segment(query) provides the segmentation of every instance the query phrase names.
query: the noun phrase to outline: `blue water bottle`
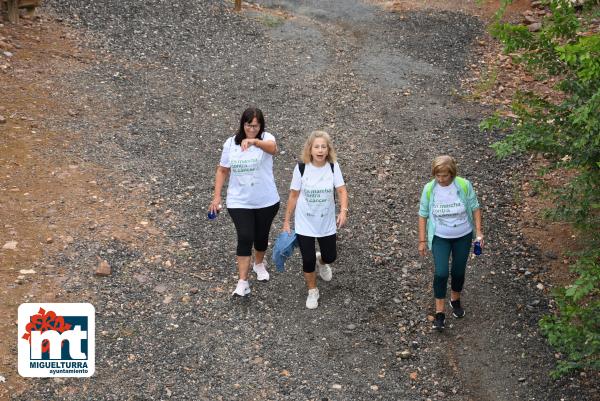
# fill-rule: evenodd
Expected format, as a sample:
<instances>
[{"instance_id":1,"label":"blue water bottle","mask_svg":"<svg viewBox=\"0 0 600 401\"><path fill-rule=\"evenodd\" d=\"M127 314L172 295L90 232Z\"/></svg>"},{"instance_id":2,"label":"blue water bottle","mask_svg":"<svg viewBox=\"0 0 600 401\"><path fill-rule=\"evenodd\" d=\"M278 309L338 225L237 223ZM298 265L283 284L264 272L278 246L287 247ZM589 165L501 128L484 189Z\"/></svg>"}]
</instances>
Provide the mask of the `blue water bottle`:
<instances>
[{"instance_id":1,"label":"blue water bottle","mask_svg":"<svg viewBox=\"0 0 600 401\"><path fill-rule=\"evenodd\" d=\"M209 220L213 220L217 218L221 208L221 204L220 206L219 204L216 211L209 210L207 216Z\"/></svg>"},{"instance_id":2,"label":"blue water bottle","mask_svg":"<svg viewBox=\"0 0 600 401\"><path fill-rule=\"evenodd\" d=\"M481 238L478 237L474 243L473 253L478 256L479 255L481 255L482 251L481 242Z\"/></svg>"}]
</instances>

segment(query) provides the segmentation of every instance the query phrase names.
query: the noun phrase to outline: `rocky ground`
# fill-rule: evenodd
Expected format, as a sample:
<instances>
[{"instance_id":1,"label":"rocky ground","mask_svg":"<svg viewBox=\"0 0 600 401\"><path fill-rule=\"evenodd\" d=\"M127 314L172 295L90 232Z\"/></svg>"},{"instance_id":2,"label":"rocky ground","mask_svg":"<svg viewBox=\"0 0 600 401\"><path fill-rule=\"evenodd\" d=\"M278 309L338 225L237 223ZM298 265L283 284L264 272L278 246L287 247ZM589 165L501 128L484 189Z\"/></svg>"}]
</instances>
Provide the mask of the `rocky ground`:
<instances>
[{"instance_id":1,"label":"rocky ground","mask_svg":"<svg viewBox=\"0 0 600 401\"><path fill-rule=\"evenodd\" d=\"M69 104L69 114L46 115L40 125L51 130L78 133L64 148L67 172L86 165L95 175L83 181L98 190L88 190L84 204L105 214L78 220L86 235L74 235L44 263L46 276L58 275L60 284L53 300L94 303L97 311L96 375L90 379L26 380L6 393L10 399L97 400L177 399L182 400L594 400L598 376L581 375L553 382L548 375L557 357L539 333L537 320L552 307L542 274L547 268L546 256L525 241L517 225L519 174L529 162L521 159L497 160L488 145L499 138L479 132L478 121L491 111L458 95L461 80L474 62L472 49L485 34L482 21L464 12L412 8L393 13L378 4L347 0L261 1L236 14L222 1L165 0L101 1L48 0L43 11L46 19L68 25L82 47L94 55L80 55L79 67L62 75L48 97ZM333 135L350 195L349 225L339 232L339 256L331 283L320 283L320 308L307 311L299 254L266 284L253 282L251 296L241 301L230 297L236 281L234 228L225 212L215 221L207 221L205 211L212 196L214 172L223 142L235 129L241 111L250 104L265 111L267 128L278 140L280 152L275 161L276 182L283 200L304 138L312 129L325 129ZM461 174L473 181L483 206L487 246L483 255L470 261L464 299L467 315L461 322L450 318L445 333L431 333L431 258L420 259L417 254L416 215L422 185L428 180L430 159L445 152L457 157ZM99 258L111 264L112 275L99 279L92 274ZM281 229L282 212L274 222L273 236ZM4 366L1 373L9 379L17 373Z\"/></svg>"}]
</instances>

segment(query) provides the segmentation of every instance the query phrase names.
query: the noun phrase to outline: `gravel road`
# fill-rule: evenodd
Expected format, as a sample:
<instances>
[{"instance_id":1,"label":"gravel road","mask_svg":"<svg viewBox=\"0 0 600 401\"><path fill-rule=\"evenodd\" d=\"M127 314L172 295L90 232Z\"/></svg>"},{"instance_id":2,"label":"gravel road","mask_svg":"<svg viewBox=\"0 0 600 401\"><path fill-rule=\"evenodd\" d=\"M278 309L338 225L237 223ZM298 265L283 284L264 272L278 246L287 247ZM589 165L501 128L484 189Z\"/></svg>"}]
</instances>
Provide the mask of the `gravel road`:
<instances>
[{"instance_id":1,"label":"gravel road","mask_svg":"<svg viewBox=\"0 0 600 401\"><path fill-rule=\"evenodd\" d=\"M80 99L82 110L78 118L46 123L82 133L81 143L71 151L75 157L110 168L116 174L98 178L99 186L146 187L149 219L167 234L161 246L135 247L125 242L76 241L57 263L72 275L64 284L66 300L92 302L97 310L96 374L91 380L61 379L30 381L31 387L17 399L80 400L525 400L593 400L592 391L579 388L578 377L554 382L547 377L556 357L538 332L537 320L549 307L547 291L531 278L544 269L543 256L524 242L517 228L514 196L525 159L496 160L488 145L498 138L480 133L477 126L487 110L458 96L459 82L471 62L471 47L485 29L480 21L468 15L443 11L391 13L367 2L346 0L264 1L240 14L231 12L232 4L215 0L47 0L45 11L61 17L80 33L83 43L98 55L98 62L65 78L63 96ZM319 309L307 311L299 254L266 284L253 282L251 297L242 301L229 297L236 283L234 226L226 214L209 223L205 216L221 145L234 130L242 110L252 104L265 111L267 130L276 136L281 151L275 162L275 176L282 200L286 199L292 169L306 135L315 128L332 133L350 195L349 225L339 233L338 258L331 283L322 283ZM473 180L483 207L488 246L482 256L470 261L463 301L468 315L460 322L450 318L445 333L431 333L428 317L432 312L431 259L417 257L417 210L421 188L428 179L430 159L446 152L458 158L460 174ZM107 259L115 270L110 278L98 280L80 266L98 256ZM281 229L282 212L275 219L272 236Z\"/></svg>"}]
</instances>

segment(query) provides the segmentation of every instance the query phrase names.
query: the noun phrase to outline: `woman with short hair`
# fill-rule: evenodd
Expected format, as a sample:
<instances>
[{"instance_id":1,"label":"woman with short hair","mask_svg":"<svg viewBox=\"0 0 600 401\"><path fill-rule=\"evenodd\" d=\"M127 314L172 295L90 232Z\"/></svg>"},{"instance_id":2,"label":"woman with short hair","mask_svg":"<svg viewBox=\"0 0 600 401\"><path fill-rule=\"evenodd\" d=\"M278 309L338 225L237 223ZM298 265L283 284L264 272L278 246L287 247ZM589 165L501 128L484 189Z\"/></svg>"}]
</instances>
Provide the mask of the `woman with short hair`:
<instances>
[{"instance_id":1,"label":"woman with short hair","mask_svg":"<svg viewBox=\"0 0 600 401\"><path fill-rule=\"evenodd\" d=\"M419 241L418 250L421 256L425 256L426 243L432 252L434 260L434 276L433 285L435 301L435 316L433 324L433 328L439 331L443 330L445 326L445 302L448 278L451 277L451 288L450 307L455 318L461 318L465 316L465 311L461 304L461 293L464 284L466 267L473 237L477 238L483 247L483 234L481 220L481 212L475 191L470 181L458 176L456 162L451 156L444 155L434 158L431 173L434 178L425 185L421 196L419 214ZM452 263L451 270L449 260L452 254Z\"/></svg>"}]
</instances>

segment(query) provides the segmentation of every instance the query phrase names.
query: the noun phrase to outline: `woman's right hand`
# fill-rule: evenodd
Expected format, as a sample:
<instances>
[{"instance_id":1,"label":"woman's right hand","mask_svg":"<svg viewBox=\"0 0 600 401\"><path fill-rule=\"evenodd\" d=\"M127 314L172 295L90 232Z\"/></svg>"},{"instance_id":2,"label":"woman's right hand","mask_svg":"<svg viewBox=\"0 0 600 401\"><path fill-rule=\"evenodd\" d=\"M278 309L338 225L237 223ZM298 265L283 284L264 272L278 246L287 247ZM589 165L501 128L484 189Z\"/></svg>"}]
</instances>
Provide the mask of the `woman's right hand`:
<instances>
[{"instance_id":1,"label":"woman's right hand","mask_svg":"<svg viewBox=\"0 0 600 401\"><path fill-rule=\"evenodd\" d=\"M422 241L420 241L418 247L419 254L423 257L425 256L426 250L426 242Z\"/></svg>"},{"instance_id":2,"label":"woman's right hand","mask_svg":"<svg viewBox=\"0 0 600 401\"><path fill-rule=\"evenodd\" d=\"M282 231L289 233L291 233L291 230L289 221L284 221Z\"/></svg>"},{"instance_id":3,"label":"woman's right hand","mask_svg":"<svg viewBox=\"0 0 600 401\"><path fill-rule=\"evenodd\" d=\"M209 205L208 210L211 212L215 213L219 212L222 207L221 204L221 198L219 197L215 197Z\"/></svg>"}]
</instances>

